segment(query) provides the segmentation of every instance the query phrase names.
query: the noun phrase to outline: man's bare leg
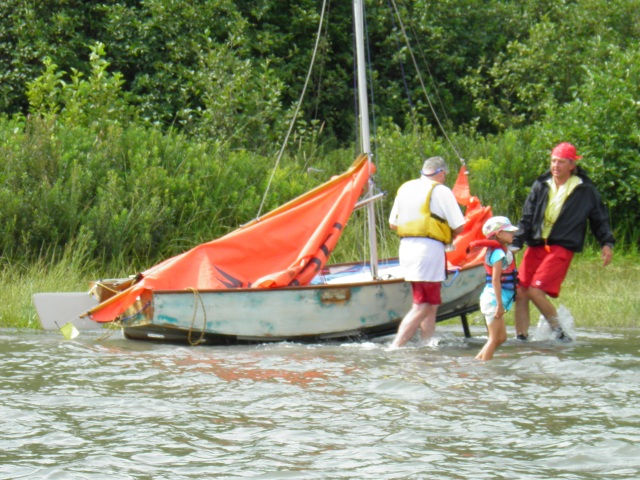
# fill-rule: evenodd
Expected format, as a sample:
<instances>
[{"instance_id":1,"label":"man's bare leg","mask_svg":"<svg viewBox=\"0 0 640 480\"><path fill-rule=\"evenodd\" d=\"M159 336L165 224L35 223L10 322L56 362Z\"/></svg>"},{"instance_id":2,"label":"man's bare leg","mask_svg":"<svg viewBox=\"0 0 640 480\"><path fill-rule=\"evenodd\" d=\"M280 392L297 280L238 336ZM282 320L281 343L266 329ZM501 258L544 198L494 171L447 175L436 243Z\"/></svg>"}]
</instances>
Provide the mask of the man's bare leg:
<instances>
[{"instance_id":1,"label":"man's bare leg","mask_svg":"<svg viewBox=\"0 0 640 480\"><path fill-rule=\"evenodd\" d=\"M419 327L420 327L423 320L427 314L427 308L430 304L412 304L412 306L401 322L396 336L392 344L392 347L400 347L406 344L413 336Z\"/></svg>"},{"instance_id":2,"label":"man's bare leg","mask_svg":"<svg viewBox=\"0 0 640 480\"><path fill-rule=\"evenodd\" d=\"M539 289L530 287L527 294L529 299L533 302L536 307L545 318L553 330L559 328L558 315L557 311L553 304L549 301L545 292Z\"/></svg>"},{"instance_id":3,"label":"man's bare leg","mask_svg":"<svg viewBox=\"0 0 640 480\"><path fill-rule=\"evenodd\" d=\"M429 339L434 335L435 331L437 313L438 305L433 305L428 303L426 304L421 304L425 306L425 316L420 324L421 336L421 340L425 341Z\"/></svg>"},{"instance_id":4,"label":"man's bare leg","mask_svg":"<svg viewBox=\"0 0 640 480\"><path fill-rule=\"evenodd\" d=\"M536 288L528 288L528 297L534 304L544 317L554 332L555 339L565 342L569 342L572 341L571 337L563 330L559 323L557 310L553 304L549 300L545 292Z\"/></svg>"},{"instance_id":5,"label":"man's bare leg","mask_svg":"<svg viewBox=\"0 0 640 480\"><path fill-rule=\"evenodd\" d=\"M517 337L521 339L526 339L528 336L528 332L530 324L530 315L529 304L528 289L521 287L519 287L516 294L515 317L515 328Z\"/></svg>"}]
</instances>

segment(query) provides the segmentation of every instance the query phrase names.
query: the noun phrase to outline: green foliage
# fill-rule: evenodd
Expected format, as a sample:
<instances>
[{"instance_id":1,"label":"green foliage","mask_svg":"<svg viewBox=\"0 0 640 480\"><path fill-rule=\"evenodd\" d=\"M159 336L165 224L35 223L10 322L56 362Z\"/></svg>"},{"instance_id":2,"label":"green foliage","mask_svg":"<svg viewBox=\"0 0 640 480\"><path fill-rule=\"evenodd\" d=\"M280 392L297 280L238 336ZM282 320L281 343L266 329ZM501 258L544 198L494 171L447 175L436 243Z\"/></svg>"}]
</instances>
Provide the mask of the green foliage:
<instances>
[{"instance_id":1,"label":"green foliage","mask_svg":"<svg viewBox=\"0 0 640 480\"><path fill-rule=\"evenodd\" d=\"M27 113L26 86L37 78L44 57L74 78L91 77L94 66L87 63L87 45L105 44L109 63L140 119L147 124L179 129L192 135L215 136L220 143L231 142L244 149L268 143L254 140L255 134L278 138L287 113L297 101L308 68L320 16L318 1L308 0L293 2L216 0L189 2L166 0L103 2L27 2L7 0L0 7L0 109L11 114ZM543 119L549 109L572 100L573 88L585 81L585 67L605 62L611 45L626 49L640 38L640 11L635 0L489 0L480 5L475 0L419 1L397 4L399 16L389 2L365 1L374 98L373 111L378 118L389 118L403 130L409 118L418 119L418 124L436 124L412 61L412 53L438 116L457 126L476 126L484 133L528 126ZM354 98L351 2L340 2L327 11L307 97L303 101L302 118L306 125L319 125L332 142L343 145L354 138L355 120L351 106ZM228 118L239 116L235 123Z\"/></svg>"},{"instance_id":2,"label":"green foliage","mask_svg":"<svg viewBox=\"0 0 640 480\"><path fill-rule=\"evenodd\" d=\"M101 3L94 7L102 19L98 39L107 45L115 70L122 73L127 91L131 92L141 118L149 124L157 125L191 127L193 122L192 112L202 108L201 94L195 85L199 62L203 55L203 49L212 42L223 43L230 38L243 35L244 21L239 17L232 1L228 0L177 2L165 0L151 0L143 2L131 1Z\"/></svg>"},{"instance_id":3,"label":"green foliage","mask_svg":"<svg viewBox=\"0 0 640 480\"><path fill-rule=\"evenodd\" d=\"M12 140L0 144L0 152L6 160L0 171L0 200L4 201L0 214L0 240L4 256L15 258L35 259L80 238L93 257L105 262L128 258L133 264L145 266L222 235L256 217L274 162L245 151L220 150L214 144L194 141L178 133L164 133L159 130L138 126L109 126L96 133L91 126L68 126L49 119L33 117L26 121L24 129L16 122L0 122L0 138ZM326 173L320 178L305 174L298 160L285 158L266 199L263 213L293 198L326 179ZM343 157L342 169L350 165Z\"/></svg>"},{"instance_id":4,"label":"green foliage","mask_svg":"<svg viewBox=\"0 0 640 480\"><path fill-rule=\"evenodd\" d=\"M600 0L582 0L575 2L556 1L544 2L529 2L533 6L548 2L548 7L538 21L529 24L530 29L527 36L511 39L505 49L493 59L484 59L462 82L474 100L474 106L481 118L483 124L487 122L500 130L507 128L526 126L542 119L549 108L572 101L573 89L586 80L586 68L597 66L608 60L611 45L630 50L640 37L640 10L635 0L617 0L605 2Z\"/></svg>"},{"instance_id":5,"label":"green foliage","mask_svg":"<svg viewBox=\"0 0 640 480\"><path fill-rule=\"evenodd\" d=\"M537 17L528 13L522 2L498 0L483 1L481 8L476 0L457 0L442 2L419 0L412 2L399 2L398 15L388 7L388 2L373 2L373 9L369 9L372 48L374 52L374 75L376 79L377 105L384 115L392 118L395 123L403 125L408 111L412 107L417 117L427 119L429 124L435 125L436 121L420 84L418 74L422 77L437 114L440 118L449 120L457 125L474 121L473 97L469 95L462 80L470 71L485 63L492 64L509 41L523 36ZM418 71L414 68L411 51L416 59Z\"/></svg>"},{"instance_id":6,"label":"green foliage","mask_svg":"<svg viewBox=\"0 0 640 480\"><path fill-rule=\"evenodd\" d=\"M203 109L199 111L199 126L196 131L199 136L216 139L218 143L234 148L242 147L260 150L265 148L265 140L272 146L275 142L277 133L283 118L280 96L284 87L276 76L268 61L264 61L257 69L250 60L242 60L235 53L232 45L225 44L220 46L213 46L201 61L202 65L194 79L194 86L202 92Z\"/></svg>"},{"instance_id":7,"label":"green foliage","mask_svg":"<svg viewBox=\"0 0 640 480\"><path fill-rule=\"evenodd\" d=\"M0 258L0 286L3 292L3 300L0 304L0 326L16 328L39 328L38 318L32 300L33 294L44 292L63 292L84 291L88 290L87 276L91 278L103 278L95 262L91 256L90 248L80 239L70 243L63 248L50 248L44 256L32 262L14 261L5 257Z\"/></svg>"},{"instance_id":8,"label":"green foliage","mask_svg":"<svg viewBox=\"0 0 640 480\"><path fill-rule=\"evenodd\" d=\"M640 223L640 202L638 195L640 188L640 50L638 42L627 49L609 46L607 59L601 64L584 67L585 81L575 89L574 100L552 111L541 125L548 130L555 129L556 139L569 139L578 145L585 158L580 161L599 188L606 203L610 208L614 226L622 235L621 240L630 243L633 238L638 239L636 226ZM635 230L636 236L628 236Z\"/></svg>"},{"instance_id":9,"label":"green foliage","mask_svg":"<svg viewBox=\"0 0 640 480\"><path fill-rule=\"evenodd\" d=\"M637 294L636 287L640 281L640 262L636 251L629 254L624 254L616 249L613 261L609 266L603 267L598 248L596 250L579 255L575 258L563 284L560 298L553 303L557 305L565 305L571 312L576 321L576 325L581 328L590 327L599 329L616 327L637 328L640 324L638 313L640 309L640 298Z\"/></svg>"},{"instance_id":10,"label":"green foliage","mask_svg":"<svg viewBox=\"0 0 640 480\"><path fill-rule=\"evenodd\" d=\"M174 2L169 0L102 2L26 2L9 0L0 5L0 125L0 243L1 252L14 259L34 259L74 241L82 241L95 259L145 265L220 235L256 216L266 193L262 214L346 168L355 155L351 4L333 4L327 16L309 89L278 170L269 186L275 156L306 77L320 14L317 2L229 1ZM472 192L497 212L517 219L531 182L548 167L549 149L560 141L572 141L586 158L582 161L610 206L615 230L627 246L638 241L639 62L640 12L634 0L565 0L490 1L454 0L443 2L420 0L399 5L399 18L386 2L366 1L374 122L374 154L378 167L377 186L388 194L381 206L383 219L401 182L416 177L426 156L440 155L449 161L452 185L458 165L457 150L469 166ZM432 102L448 134L444 139L424 95L401 31L403 23ZM353 222L358 232L339 255L350 256L365 229L356 215Z\"/></svg>"},{"instance_id":11,"label":"green foliage","mask_svg":"<svg viewBox=\"0 0 640 480\"><path fill-rule=\"evenodd\" d=\"M63 2L11 0L3 0L0 4L0 111L12 114L26 113L28 107L26 97L26 85L39 75L43 59L49 56L54 64L62 65L65 70L80 69L86 63L87 45L94 43L98 39L91 36L99 31L101 20L93 2L85 2L81 0L67 0Z\"/></svg>"},{"instance_id":12,"label":"green foliage","mask_svg":"<svg viewBox=\"0 0 640 480\"><path fill-rule=\"evenodd\" d=\"M129 105L127 93L122 91L122 77L118 72L110 76L107 71L109 64L104 58L106 49L99 43L92 47L90 56L91 74L85 81L82 73L74 69L71 75L69 84L65 81L66 71L57 71L57 67L48 56L43 61L46 68L43 74L28 84L27 96L29 100L31 114L51 119L59 115L59 121L69 125L92 125L98 128L111 124L127 122L135 115Z\"/></svg>"},{"instance_id":13,"label":"green foliage","mask_svg":"<svg viewBox=\"0 0 640 480\"><path fill-rule=\"evenodd\" d=\"M519 220L522 207L533 181L549 167L550 146L534 131L518 131L510 130L499 136L477 138L465 147L470 159L468 164L470 189L473 194L479 197L483 204L492 206L494 214L508 216L514 223Z\"/></svg>"},{"instance_id":14,"label":"green foliage","mask_svg":"<svg viewBox=\"0 0 640 480\"><path fill-rule=\"evenodd\" d=\"M452 172L456 171L460 165L448 152L441 139L437 138L428 127L424 129L418 127L407 133L402 133L397 127L391 126L379 128L375 144L375 155L379 171L377 176L380 189L388 193L385 199L385 210L389 213L398 188L403 183L419 176L424 160L429 157L436 156L441 156L447 161Z\"/></svg>"}]
</instances>

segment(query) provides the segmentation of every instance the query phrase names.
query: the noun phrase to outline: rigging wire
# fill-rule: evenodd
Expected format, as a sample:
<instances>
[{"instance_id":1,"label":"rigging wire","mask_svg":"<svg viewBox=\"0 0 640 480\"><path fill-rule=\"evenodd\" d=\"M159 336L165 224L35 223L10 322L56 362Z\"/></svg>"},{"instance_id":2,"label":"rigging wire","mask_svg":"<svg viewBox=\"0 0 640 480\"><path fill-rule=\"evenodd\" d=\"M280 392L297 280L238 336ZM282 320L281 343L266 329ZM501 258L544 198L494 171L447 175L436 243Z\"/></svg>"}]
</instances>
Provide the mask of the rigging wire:
<instances>
[{"instance_id":1,"label":"rigging wire","mask_svg":"<svg viewBox=\"0 0 640 480\"><path fill-rule=\"evenodd\" d=\"M416 126L416 113L411 97L411 93L407 82L404 63L401 57L399 57L399 63L403 84L409 105L410 113L413 125ZM397 26L395 20L395 15L392 14L391 17L392 25L392 29L396 34L394 38L396 45L397 50L400 51L400 45L399 40L397 34ZM390 9L391 9L390 1L388 4Z\"/></svg>"},{"instance_id":2,"label":"rigging wire","mask_svg":"<svg viewBox=\"0 0 640 480\"><path fill-rule=\"evenodd\" d=\"M322 6L319 24L312 56L304 85L293 115L286 135L279 152L274 166L257 213L256 218L258 221L260 216L270 189L271 185L289 139L294 127L308 86L315 61L321 36L327 0L324 0Z\"/></svg>"},{"instance_id":3,"label":"rigging wire","mask_svg":"<svg viewBox=\"0 0 640 480\"><path fill-rule=\"evenodd\" d=\"M320 104L323 91L323 78L327 53L327 49L326 45L323 49L321 59L319 63L318 73L316 82L317 84L317 90L314 95L315 101L315 105L313 111L313 119L317 120L318 118ZM331 5L329 0L327 7L327 20L324 24L325 31L324 35L327 39L329 36L329 21L330 11ZM321 19L321 25L323 24Z\"/></svg>"},{"instance_id":4,"label":"rigging wire","mask_svg":"<svg viewBox=\"0 0 640 480\"><path fill-rule=\"evenodd\" d=\"M369 41L367 17L368 16L364 15L364 35L367 58L367 72L369 79L369 89L371 125L374 139L377 139L377 120L375 106L376 105L375 98L373 73L370 42ZM383 202L374 202L376 225L375 227L377 231L372 233L378 238L378 250L388 250L387 236L384 231L386 227L386 218L384 210ZM377 140L372 143L372 161L377 168L378 165ZM379 191L375 182L374 187ZM378 192L370 192L373 195ZM363 9L365 7L363 2Z\"/></svg>"},{"instance_id":5,"label":"rigging wire","mask_svg":"<svg viewBox=\"0 0 640 480\"><path fill-rule=\"evenodd\" d=\"M369 44L368 26L366 12L365 10L366 6L363 1L363 30L367 57L366 64L366 72L368 75L369 100L370 108L371 125L374 139L376 138L376 133L377 129L375 109L375 98L373 86L373 75L371 65L372 65L370 43ZM373 157L372 161L375 165L377 156L375 151L370 152ZM377 142L373 142L372 150L377 150Z\"/></svg>"},{"instance_id":6,"label":"rigging wire","mask_svg":"<svg viewBox=\"0 0 640 480\"><path fill-rule=\"evenodd\" d=\"M354 107L355 116L354 117L354 157L356 157L360 151L359 145L361 145L360 132L358 121L361 115L358 98L357 62L355 60L352 65L352 76L353 82L352 86ZM361 231L355 234L359 240L368 239L366 215L358 211L353 212L353 219L357 215L359 220L358 223L361 227ZM360 263L364 266L366 262L365 260L369 254L368 249L368 243L364 241L357 241L356 246L360 245L359 258L363 259ZM353 24L352 47L352 58L356 59L356 46L355 23ZM366 19L364 27L365 34L363 38L367 39L366 30ZM365 19L367 15L363 15ZM358 230L353 231L358 232Z\"/></svg>"},{"instance_id":7,"label":"rigging wire","mask_svg":"<svg viewBox=\"0 0 640 480\"><path fill-rule=\"evenodd\" d=\"M375 165L377 165L377 142L371 142L371 136L375 139L376 135L375 110L375 99L373 89L373 77L371 65L371 57L366 10L366 5L364 1L362 3L363 37L366 55L365 68L365 73L368 78L364 90L368 90L369 118L360 120L369 122L371 119L369 146L370 144L369 160ZM364 223L365 239L372 235L378 238L377 231L379 216L374 214L373 225L366 221ZM372 172L369 185L372 191L368 192L370 197L376 193L373 189L378 187L373 179L373 173ZM363 241L362 244L365 250L370 249L369 243ZM376 204L374 203L373 207L375 211ZM370 256L370 251L365 254ZM376 230L370 233L370 229Z\"/></svg>"},{"instance_id":8,"label":"rigging wire","mask_svg":"<svg viewBox=\"0 0 640 480\"><path fill-rule=\"evenodd\" d=\"M439 95L437 85L428 63L424 55L423 50L420 44L420 37L416 31L414 22L409 21L409 25L414 38L418 48L418 51L421 57L423 63L431 80L431 82L434 88L434 93L438 100L442 114L444 115L445 119L449 120L441 96ZM394 29L395 27L395 20L393 20ZM404 76L404 70L402 70L403 74Z\"/></svg>"},{"instance_id":9,"label":"rigging wire","mask_svg":"<svg viewBox=\"0 0 640 480\"><path fill-rule=\"evenodd\" d=\"M391 0L392 5L399 23L406 44L417 74L421 86L430 108L441 131L450 146L462 164L465 165L465 161L461 156L452 142L444 128L434 107L430 97L427 92L415 57L407 34L395 0Z\"/></svg>"}]
</instances>

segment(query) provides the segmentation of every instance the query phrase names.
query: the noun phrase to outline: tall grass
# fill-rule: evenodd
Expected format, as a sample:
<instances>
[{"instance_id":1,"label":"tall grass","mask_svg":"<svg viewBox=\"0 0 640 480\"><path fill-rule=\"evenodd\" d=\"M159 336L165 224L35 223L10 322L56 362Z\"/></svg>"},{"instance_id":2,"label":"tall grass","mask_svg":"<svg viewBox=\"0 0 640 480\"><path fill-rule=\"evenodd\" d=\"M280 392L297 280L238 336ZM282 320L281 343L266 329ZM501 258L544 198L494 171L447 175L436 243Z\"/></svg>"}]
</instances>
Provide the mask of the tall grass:
<instances>
[{"instance_id":1,"label":"tall grass","mask_svg":"<svg viewBox=\"0 0 640 480\"><path fill-rule=\"evenodd\" d=\"M33 294L43 292L88 291L88 284L87 280L89 272L97 270L95 263L87 255L86 245L71 243L61 252L52 252L33 262L25 263L8 260L4 256L0 262L0 288L2 292L2 302L0 302L0 326L15 328L39 328L38 318L32 300Z\"/></svg>"}]
</instances>

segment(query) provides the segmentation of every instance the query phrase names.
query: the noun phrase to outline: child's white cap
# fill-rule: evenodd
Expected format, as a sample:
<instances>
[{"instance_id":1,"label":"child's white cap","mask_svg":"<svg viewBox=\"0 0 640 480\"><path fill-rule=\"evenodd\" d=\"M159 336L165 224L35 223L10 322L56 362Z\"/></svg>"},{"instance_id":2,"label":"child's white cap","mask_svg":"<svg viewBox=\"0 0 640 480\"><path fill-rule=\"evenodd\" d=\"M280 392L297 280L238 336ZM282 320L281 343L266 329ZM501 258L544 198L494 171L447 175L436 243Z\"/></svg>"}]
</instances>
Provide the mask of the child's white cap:
<instances>
[{"instance_id":1,"label":"child's white cap","mask_svg":"<svg viewBox=\"0 0 640 480\"><path fill-rule=\"evenodd\" d=\"M483 226L482 231L484 235L488 238L495 235L501 231L513 232L515 233L519 231L518 227L513 226L509 219L503 216L495 216L487 220Z\"/></svg>"}]
</instances>

